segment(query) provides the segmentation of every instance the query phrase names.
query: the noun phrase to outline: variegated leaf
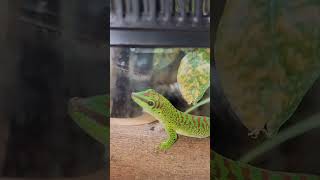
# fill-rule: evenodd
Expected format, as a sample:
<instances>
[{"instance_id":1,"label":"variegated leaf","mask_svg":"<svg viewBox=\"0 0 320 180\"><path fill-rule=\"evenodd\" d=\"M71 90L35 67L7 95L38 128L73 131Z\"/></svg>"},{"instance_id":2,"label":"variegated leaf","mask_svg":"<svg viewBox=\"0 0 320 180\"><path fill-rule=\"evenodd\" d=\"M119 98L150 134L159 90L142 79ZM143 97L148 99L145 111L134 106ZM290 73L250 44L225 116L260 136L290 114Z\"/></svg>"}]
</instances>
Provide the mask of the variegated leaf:
<instances>
[{"instance_id":1,"label":"variegated leaf","mask_svg":"<svg viewBox=\"0 0 320 180\"><path fill-rule=\"evenodd\" d=\"M188 52L182 60L178 70L177 80L181 91L182 95L188 104L194 104L198 102L203 96L205 92L208 88L210 84L210 51L207 49L198 49Z\"/></svg>"}]
</instances>

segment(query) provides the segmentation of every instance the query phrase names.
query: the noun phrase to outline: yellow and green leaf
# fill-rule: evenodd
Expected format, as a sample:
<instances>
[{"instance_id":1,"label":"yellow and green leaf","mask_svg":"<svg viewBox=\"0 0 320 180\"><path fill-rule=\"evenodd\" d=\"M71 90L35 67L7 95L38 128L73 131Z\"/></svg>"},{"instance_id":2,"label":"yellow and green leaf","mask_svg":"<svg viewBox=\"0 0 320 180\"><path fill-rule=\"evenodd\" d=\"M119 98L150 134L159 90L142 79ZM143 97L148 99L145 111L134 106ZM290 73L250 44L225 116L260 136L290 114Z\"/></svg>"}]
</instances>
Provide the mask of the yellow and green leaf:
<instances>
[{"instance_id":1,"label":"yellow and green leaf","mask_svg":"<svg viewBox=\"0 0 320 180\"><path fill-rule=\"evenodd\" d=\"M188 104L195 104L201 99L208 88L210 84L210 51L206 49L196 49L191 51L187 51L187 53L182 60L178 70L177 80L179 85L181 94Z\"/></svg>"}]
</instances>

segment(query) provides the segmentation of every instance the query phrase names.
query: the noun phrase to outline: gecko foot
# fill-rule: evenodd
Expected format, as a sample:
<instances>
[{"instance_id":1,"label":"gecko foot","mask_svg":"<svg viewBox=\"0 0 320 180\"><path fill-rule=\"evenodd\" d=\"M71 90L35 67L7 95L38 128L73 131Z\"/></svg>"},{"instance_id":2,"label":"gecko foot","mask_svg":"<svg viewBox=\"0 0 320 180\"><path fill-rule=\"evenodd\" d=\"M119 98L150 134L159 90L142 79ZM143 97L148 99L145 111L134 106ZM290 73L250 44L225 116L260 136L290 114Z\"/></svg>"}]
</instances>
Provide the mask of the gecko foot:
<instances>
[{"instance_id":1,"label":"gecko foot","mask_svg":"<svg viewBox=\"0 0 320 180\"><path fill-rule=\"evenodd\" d=\"M169 148L173 145L171 144L166 141L162 142L161 141L160 145L157 145L155 149L155 153L156 151L157 153L161 151L161 152L165 152L169 149L171 149Z\"/></svg>"},{"instance_id":2,"label":"gecko foot","mask_svg":"<svg viewBox=\"0 0 320 180\"><path fill-rule=\"evenodd\" d=\"M166 153L167 149L161 146L161 143L160 145L156 145L154 149L154 151L156 154L160 154L158 153L162 152Z\"/></svg>"},{"instance_id":3,"label":"gecko foot","mask_svg":"<svg viewBox=\"0 0 320 180\"><path fill-rule=\"evenodd\" d=\"M167 141L163 141L165 142L161 142L159 146L160 150L165 151L169 149L172 145L172 144Z\"/></svg>"},{"instance_id":4,"label":"gecko foot","mask_svg":"<svg viewBox=\"0 0 320 180\"><path fill-rule=\"evenodd\" d=\"M154 153L159 154L160 152L159 146L157 144L154 148Z\"/></svg>"}]
</instances>

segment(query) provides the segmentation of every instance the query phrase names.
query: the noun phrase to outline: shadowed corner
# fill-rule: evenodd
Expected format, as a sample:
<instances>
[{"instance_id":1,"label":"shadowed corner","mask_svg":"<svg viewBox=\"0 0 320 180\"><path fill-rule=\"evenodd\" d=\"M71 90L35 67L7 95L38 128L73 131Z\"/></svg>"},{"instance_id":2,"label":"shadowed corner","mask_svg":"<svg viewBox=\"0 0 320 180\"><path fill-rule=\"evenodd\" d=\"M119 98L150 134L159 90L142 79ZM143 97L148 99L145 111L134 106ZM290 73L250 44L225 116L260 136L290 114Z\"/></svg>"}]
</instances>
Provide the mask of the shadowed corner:
<instances>
[{"instance_id":1,"label":"shadowed corner","mask_svg":"<svg viewBox=\"0 0 320 180\"><path fill-rule=\"evenodd\" d=\"M75 111L78 110L80 102L80 98L78 97L75 97L71 98L68 102L68 111L69 115L70 113Z\"/></svg>"},{"instance_id":2,"label":"shadowed corner","mask_svg":"<svg viewBox=\"0 0 320 180\"><path fill-rule=\"evenodd\" d=\"M213 96L214 101L210 101L210 111L211 123L212 125L210 131L211 135L210 136L210 148L215 150L217 152L223 152L229 157L234 158L238 158L243 152L235 153L231 151L235 147L240 147L243 142L248 142L253 140L247 136L248 130L241 122L239 118L232 109L228 100L224 94L220 82L218 73L216 67L215 59L213 59L211 65L211 71L210 69L211 75L211 96ZM229 131L230 128L234 131Z\"/></svg>"}]
</instances>

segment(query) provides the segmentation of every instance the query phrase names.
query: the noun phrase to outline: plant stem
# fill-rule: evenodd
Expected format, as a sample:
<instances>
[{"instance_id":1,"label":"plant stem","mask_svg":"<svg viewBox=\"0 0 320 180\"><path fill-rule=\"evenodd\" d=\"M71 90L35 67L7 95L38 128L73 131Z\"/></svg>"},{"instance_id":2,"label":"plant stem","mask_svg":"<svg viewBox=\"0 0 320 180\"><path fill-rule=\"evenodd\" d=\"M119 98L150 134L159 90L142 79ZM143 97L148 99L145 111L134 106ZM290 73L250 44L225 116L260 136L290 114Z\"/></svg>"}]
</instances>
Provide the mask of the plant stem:
<instances>
[{"instance_id":1,"label":"plant stem","mask_svg":"<svg viewBox=\"0 0 320 180\"><path fill-rule=\"evenodd\" d=\"M281 132L276 136L266 141L257 147L252 150L248 153L240 158L239 161L244 162L242 163L247 163L253 160L258 156L264 153L278 145L288 140L298 136L307 132L313 129L318 128L320 127L320 113L317 114L307 119L303 120L295 125L292 126Z\"/></svg>"},{"instance_id":2,"label":"plant stem","mask_svg":"<svg viewBox=\"0 0 320 180\"><path fill-rule=\"evenodd\" d=\"M210 98L207 98L194 105L185 111L185 113L188 113L192 111L200 106L204 105L205 104L210 102Z\"/></svg>"}]
</instances>

